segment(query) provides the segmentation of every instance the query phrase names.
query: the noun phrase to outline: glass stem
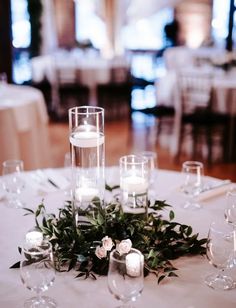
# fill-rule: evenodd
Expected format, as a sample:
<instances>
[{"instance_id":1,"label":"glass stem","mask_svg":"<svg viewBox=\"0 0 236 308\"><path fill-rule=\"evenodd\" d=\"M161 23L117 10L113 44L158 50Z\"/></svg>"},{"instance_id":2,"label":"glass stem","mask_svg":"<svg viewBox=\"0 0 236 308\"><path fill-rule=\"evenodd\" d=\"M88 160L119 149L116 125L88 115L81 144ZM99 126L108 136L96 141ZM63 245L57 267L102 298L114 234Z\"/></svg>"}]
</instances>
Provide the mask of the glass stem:
<instances>
[{"instance_id":1,"label":"glass stem","mask_svg":"<svg viewBox=\"0 0 236 308\"><path fill-rule=\"evenodd\" d=\"M233 266L236 266L236 226L234 226L233 233Z\"/></svg>"},{"instance_id":2,"label":"glass stem","mask_svg":"<svg viewBox=\"0 0 236 308\"><path fill-rule=\"evenodd\" d=\"M44 303L44 300L42 296L42 292L37 292L37 302L40 303Z\"/></svg>"},{"instance_id":3,"label":"glass stem","mask_svg":"<svg viewBox=\"0 0 236 308\"><path fill-rule=\"evenodd\" d=\"M222 269L217 273L216 277L217 279L221 279L221 281L224 277L224 269Z\"/></svg>"}]
</instances>

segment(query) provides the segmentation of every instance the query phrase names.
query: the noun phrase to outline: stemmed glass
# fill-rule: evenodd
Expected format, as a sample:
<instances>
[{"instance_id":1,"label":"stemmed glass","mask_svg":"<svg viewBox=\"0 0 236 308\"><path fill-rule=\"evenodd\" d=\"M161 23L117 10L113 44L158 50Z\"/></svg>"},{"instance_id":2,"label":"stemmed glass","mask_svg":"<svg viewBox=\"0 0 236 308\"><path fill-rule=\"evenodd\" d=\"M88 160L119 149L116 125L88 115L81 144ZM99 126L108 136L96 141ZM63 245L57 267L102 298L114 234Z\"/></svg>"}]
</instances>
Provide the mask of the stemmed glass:
<instances>
[{"instance_id":1,"label":"stemmed glass","mask_svg":"<svg viewBox=\"0 0 236 308\"><path fill-rule=\"evenodd\" d=\"M8 160L3 162L2 166L3 182L3 186L4 190L8 193L7 200L7 204L9 207L18 208L22 208L24 204L19 198L18 196L22 191L24 187L25 184L23 180L20 176L20 174L23 170L24 168L23 161L21 160Z\"/></svg>"},{"instance_id":2,"label":"stemmed glass","mask_svg":"<svg viewBox=\"0 0 236 308\"><path fill-rule=\"evenodd\" d=\"M232 257L233 249L233 243L231 234L232 230L226 223L220 222L212 222L209 230L207 243L206 250L206 254L208 259L211 264L219 270L217 273L213 273L209 275L205 278L205 283L210 287L217 290L226 290L234 288L234 282L232 278L224 273L225 269L230 267L230 261Z\"/></svg>"},{"instance_id":3,"label":"stemmed glass","mask_svg":"<svg viewBox=\"0 0 236 308\"><path fill-rule=\"evenodd\" d=\"M41 243L29 241L25 243L23 247L21 252L22 258L20 264L20 276L23 283L29 290L36 292L36 296L29 299L25 301L24 306L26 308L48 308L57 307L56 302L52 299L46 296L42 296L42 292L46 291L53 283L55 279L55 273L53 259L52 247L50 242L42 239Z\"/></svg>"},{"instance_id":4,"label":"stemmed glass","mask_svg":"<svg viewBox=\"0 0 236 308\"><path fill-rule=\"evenodd\" d=\"M157 153L152 151L144 151L140 152L140 155L144 157L148 160L149 178L149 189L148 193L150 198L155 198L155 196L154 185L156 176L157 160Z\"/></svg>"},{"instance_id":5,"label":"stemmed glass","mask_svg":"<svg viewBox=\"0 0 236 308\"><path fill-rule=\"evenodd\" d=\"M233 239L233 246L234 252L232 258L232 262L231 266L235 266L236 264L236 188L234 185L231 190L228 191L226 197L227 195L226 205L224 213L225 218L228 224L232 226L233 227L233 231L232 235Z\"/></svg>"},{"instance_id":6,"label":"stemmed glass","mask_svg":"<svg viewBox=\"0 0 236 308\"><path fill-rule=\"evenodd\" d=\"M201 205L194 199L198 196L202 189L202 180L203 172L204 168L203 163L196 161L187 161L183 163L182 168L182 172L184 175L184 182L182 186L182 192L186 194L188 198L183 206L186 209L196 210L201 208Z\"/></svg>"},{"instance_id":7,"label":"stemmed glass","mask_svg":"<svg viewBox=\"0 0 236 308\"><path fill-rule=\"evenodd\" d=\"M144 258L140 251L133 248L127 253L122 255L121 256L117 250L113 250L110 255L108 277L108 285L109 291L113 294L115 298L122 301L122 305L119 307L132 307L131 301L135 301L142 291L144 286L144 279L143 272L144 262Z\"/></svg>"}]
</instances>

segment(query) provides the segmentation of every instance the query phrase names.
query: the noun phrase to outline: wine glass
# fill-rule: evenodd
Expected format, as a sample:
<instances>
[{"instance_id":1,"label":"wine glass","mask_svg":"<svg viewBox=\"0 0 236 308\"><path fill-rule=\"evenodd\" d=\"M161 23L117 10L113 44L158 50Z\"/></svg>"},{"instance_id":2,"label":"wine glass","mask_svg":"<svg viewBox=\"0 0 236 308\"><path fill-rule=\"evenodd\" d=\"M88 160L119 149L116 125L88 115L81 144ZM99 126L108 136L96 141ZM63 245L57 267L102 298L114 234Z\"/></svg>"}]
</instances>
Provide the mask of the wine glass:
<instances>
[{"instance_id":1,"label":"wine glass","mask_svg":"<svg viewBox=\"0 0 236 308\"><path fill-rule=\"evenodd\" d=\"M203 172L204 168L203 163L196 161L185 161L182 166L182 174L184 174L184 184L182 185L182 189L183 193L187 195L187 199L183 206L185 210L186 209L196 210L201 208L201 205L194 199L198 196L202 189L202 180Z\"/></svg>"},{"instance_id":2,"label":"wine glass","mask_svg":"<svg viewBox=\"0 0 236 308\"><path fill-rule=\"evenodd\" d=\"M233 240L233 245L234 251L232 259L232 263L231 266L235 266L236 264L236 186L232 186L231 188L232 189L228 191L226 196L227 200L226 201L226 205L224 213L225 218L228 224L232 226L233 228L232 236Z\"/></svg>"},{"instance_id":3,"label":"wine glass","mask_svg":"<svg viewBox=\"0 0 236 308\"><path fill-rule=\"evenodd\" d=\"M22 191L24 187L25 184L23 180L20 176L20 174L23 170L24 169L24 165L22 160L7 160L3 162L2 166L3 182L3 186L4 190L8 193L7 198L7 204L9 207L16 208L22 208L25 204L20 200L18 196Z\"/></svg>"},{"instance_id":4,"label":"wine glass","mask_svg":"<svg viewBox=\"0 0 236 308\"><path fill-rule=\"evenodd\" d=\"M55 273L53 259L52 247L50 242L43 239L40 243L35 241L27 241L22 248L21 254L22 258L20 264L20 274L21 280L26 287L30 290L36 292L36 296L29 299L25 301L24 306L26 308L48 308L57 307L56 302L52 299L46 296L42 296L42 292L46 291L53 283L55 279Z\"/></svg>"},{"instance_id":5,"label":"wine glass","mask_svg":"<svg viewBox=\"0 0 236 308\"><path fill-rule=\"evenodd\" d=\"M149 174L149 189L148 193L150 198L154 198L155 196L154 185L156 177L157 161L157 153L152 151L143 151L139 153L141 154L140 155L146 158L147 158L148 162Z\"/></svg>"},{"instance_id":6,"label":"wine glass","mask_svg":"<svg viewBox=\"0 0 236 308\"><path fill-rule=\"evenodd\" d=\"M129 252L122 255L116 250L113 250L110 255L109 263L108 280L108 285L109 291L113 294L115 298L122 301L122 305L119 307L133 307L130 303L131 301L135 301L142 291L144 286L144 277L143 275L144 259L143 255L137 249L131 248Z\"/></svg>"},{"instance_id":7,"label":"wine glass","mask_svg":"<svg viewBox=\"0 0 236 308\"><path fill-rule=\"evenodd\" d=\"M234 282L232 278L224 273L225 268L230 268L230 259L231 261L233 251L232 230L226 223L222 222L212 222L209 230L206 248L206 254L210 264L220 270L216 273L209 274L205 279L205 283L210 287L217 290L226 290L234 288Z\"/></svg>"}]
</instances>

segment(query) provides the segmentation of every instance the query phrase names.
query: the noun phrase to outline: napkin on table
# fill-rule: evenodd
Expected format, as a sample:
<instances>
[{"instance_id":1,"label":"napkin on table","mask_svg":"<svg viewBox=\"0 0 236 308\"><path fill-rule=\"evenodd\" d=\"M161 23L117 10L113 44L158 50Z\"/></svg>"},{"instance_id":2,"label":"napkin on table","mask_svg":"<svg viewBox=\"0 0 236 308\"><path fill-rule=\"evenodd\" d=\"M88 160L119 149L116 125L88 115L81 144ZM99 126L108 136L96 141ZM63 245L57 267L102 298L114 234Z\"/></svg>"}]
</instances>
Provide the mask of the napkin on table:
<instances>
[{"instance_id":1,"label":"napkin on table","mask_svg":"<svg viewBox=\"0 0 236 308\"><path fill-rule=\"evenodd\" d=\"M222 181L217 181L217 183L213 183L206 188L204 189L203 187L203 191L198 195L196 199L199 201L206 201L209 199L214 198L227 193L231 188L232 186L232 182L229 180L224 180Z\"/></svg>"}]
</instances>

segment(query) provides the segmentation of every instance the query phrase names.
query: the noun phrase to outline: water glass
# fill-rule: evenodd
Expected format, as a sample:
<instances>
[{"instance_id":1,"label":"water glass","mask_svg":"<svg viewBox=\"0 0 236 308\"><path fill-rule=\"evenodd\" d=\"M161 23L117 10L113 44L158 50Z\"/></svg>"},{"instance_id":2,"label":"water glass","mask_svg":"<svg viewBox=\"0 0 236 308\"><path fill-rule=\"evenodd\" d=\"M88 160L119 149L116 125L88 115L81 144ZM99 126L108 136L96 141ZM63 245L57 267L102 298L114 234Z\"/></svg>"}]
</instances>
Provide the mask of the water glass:
<instances>
[{"instance_id":1,"label":"water glass","mask_svg":"<svg viewBox=\"0 0 236 308\"><path fill-rule=\"evenodd\" d=\"M182 168L182 173L184 176L184 182L182 186L182 190L183 192L187 197L187 199L183 206L185 210L186 209L194 210L202 208L201 207L201 206L196 200L196 198L200 193L202 189L202 179L204 172L204 168L203 163L196 161L187 161L183 163Z\"/></svg>"},{"instance_id":2,"label":"water glass","mask_svg":"<svg viewBox=\"0 0 236 308\"><path fill-rule=\"evenodd\" d=\"M72 183L73 199L77 202L80 207L85 208L89 205L94 197L98 197L102 202L104 198L105 186L105 167L104 169L105 160L104 143L105 145L104 128L104 109L99 107L87 106L83 106L81 107L74 107L69 110L70 143L71 145Z\"/></svg>"},{"instance_id":3,"label":"water glass","mask_svg":"<svg viewBox=\"0 0 236 308\"><path fill-rule=\"evenodd\" d=\"M234 288L234 282L232 278L224 273L224 269L230 268L231 264L232 257L233 251L232 229L224 222L212 222L209 230L207 243L206 250L206 254L209 261L215 268L219 269L217 273L213 273L209 275L205 278L205 283L210 287L217 290L226 290Z\"/></svg>"},{"instance_id":4,"label":"water glass","mask_svg":"<svg viewBox=\"0 0 236 308\"><path fill-rule=\"evenodd\" d=\"M24 188L25 184L23 180L20 175L21 173L24 169L24 164L22 160L8 160L3 162L2 166L3 182L3 187L4 189L7 193L7 206L13 208L21 208L25 205L24 204L19 198L19 196Z\"/></svg>"},{"instance_id":5,"label":"water glass","mask_svg":"<svg viewBox=\"0 0 236 308\"><path fill-rule=\"evenodd\" d=\"M232 189L229 190L226 195L226 205L224 213L226 221L236 230L236 186L232 186Z\"/></svg>"},{"instance_id":6,"label":"water glass","mask_svg":"<svg viewBox=\"0 0 236 308\"><path fill-rule=\"evenodd\" d=\"M148 188L149 174L148 161L145 157L138 155L128 155L120 158L119 162L120 166L120 178L121 200L124 211L134 213L144 213L147 211L148 199Z\"/></svg>"},{"instance_id":7,"label":"water glass","mask_svg":"<svg viewBox=\"0 0 236 308\"><path fill-rule=\"evenodd\" d=\"M156 171L156 170L158 166L157 153L152 151L144 151L140 152L140 155L146 158L147 158L148 162L149 176L149 193L148 193L150 198L155 197L154 184L157 176Z\"/></svg>"},{"instance_id":8,"label":"water glass","mask_svg":"<svg viewBox=\"0 0 236 308\"><path fill-rule=\"evenodd\" d=\"M224 214L226 220L229 225L232 226L233 230L232 235L234 251L234 253L232 257L232 261L231 266L236 266L236 186L232 186L230 190L227 192L226 197L226 204Z\"/></svg>"},{"instance_id":9,"label":"water glass","mask_svg":"<svg viewBox=\"0 0 236 308\"><path fill-rule=\"evenodd\" d=\"M144 286L144 276L143 272L144 264L144 258L140 251L136 249L132 248L128 253L121 255L117 250L113 250L110 255L109 262L108 279L107 277L108 284L108 288L111 294L113 294L115 298L122 301L122 307L133 307L129 302L135 301L142 291Z\"/></svg>"},{"instance_id":10,"label":"water glass","mask_svg":"<svg viewBox=\"0 0 236 308\"><path fill-rule=\"evenodd\" d=\"M48 289L53 283L55 279L55 273L52 248L50 241L42 240L39 244L31 241L27 241L22 247L20 267L20 275L22 283L30 290L35 292L36 296L26 300L24 304L24 308L49 308L58 307L55 301L49 297L45 296L42 296L42 293L48 290Z\"/></svg>"}]
</instances>

